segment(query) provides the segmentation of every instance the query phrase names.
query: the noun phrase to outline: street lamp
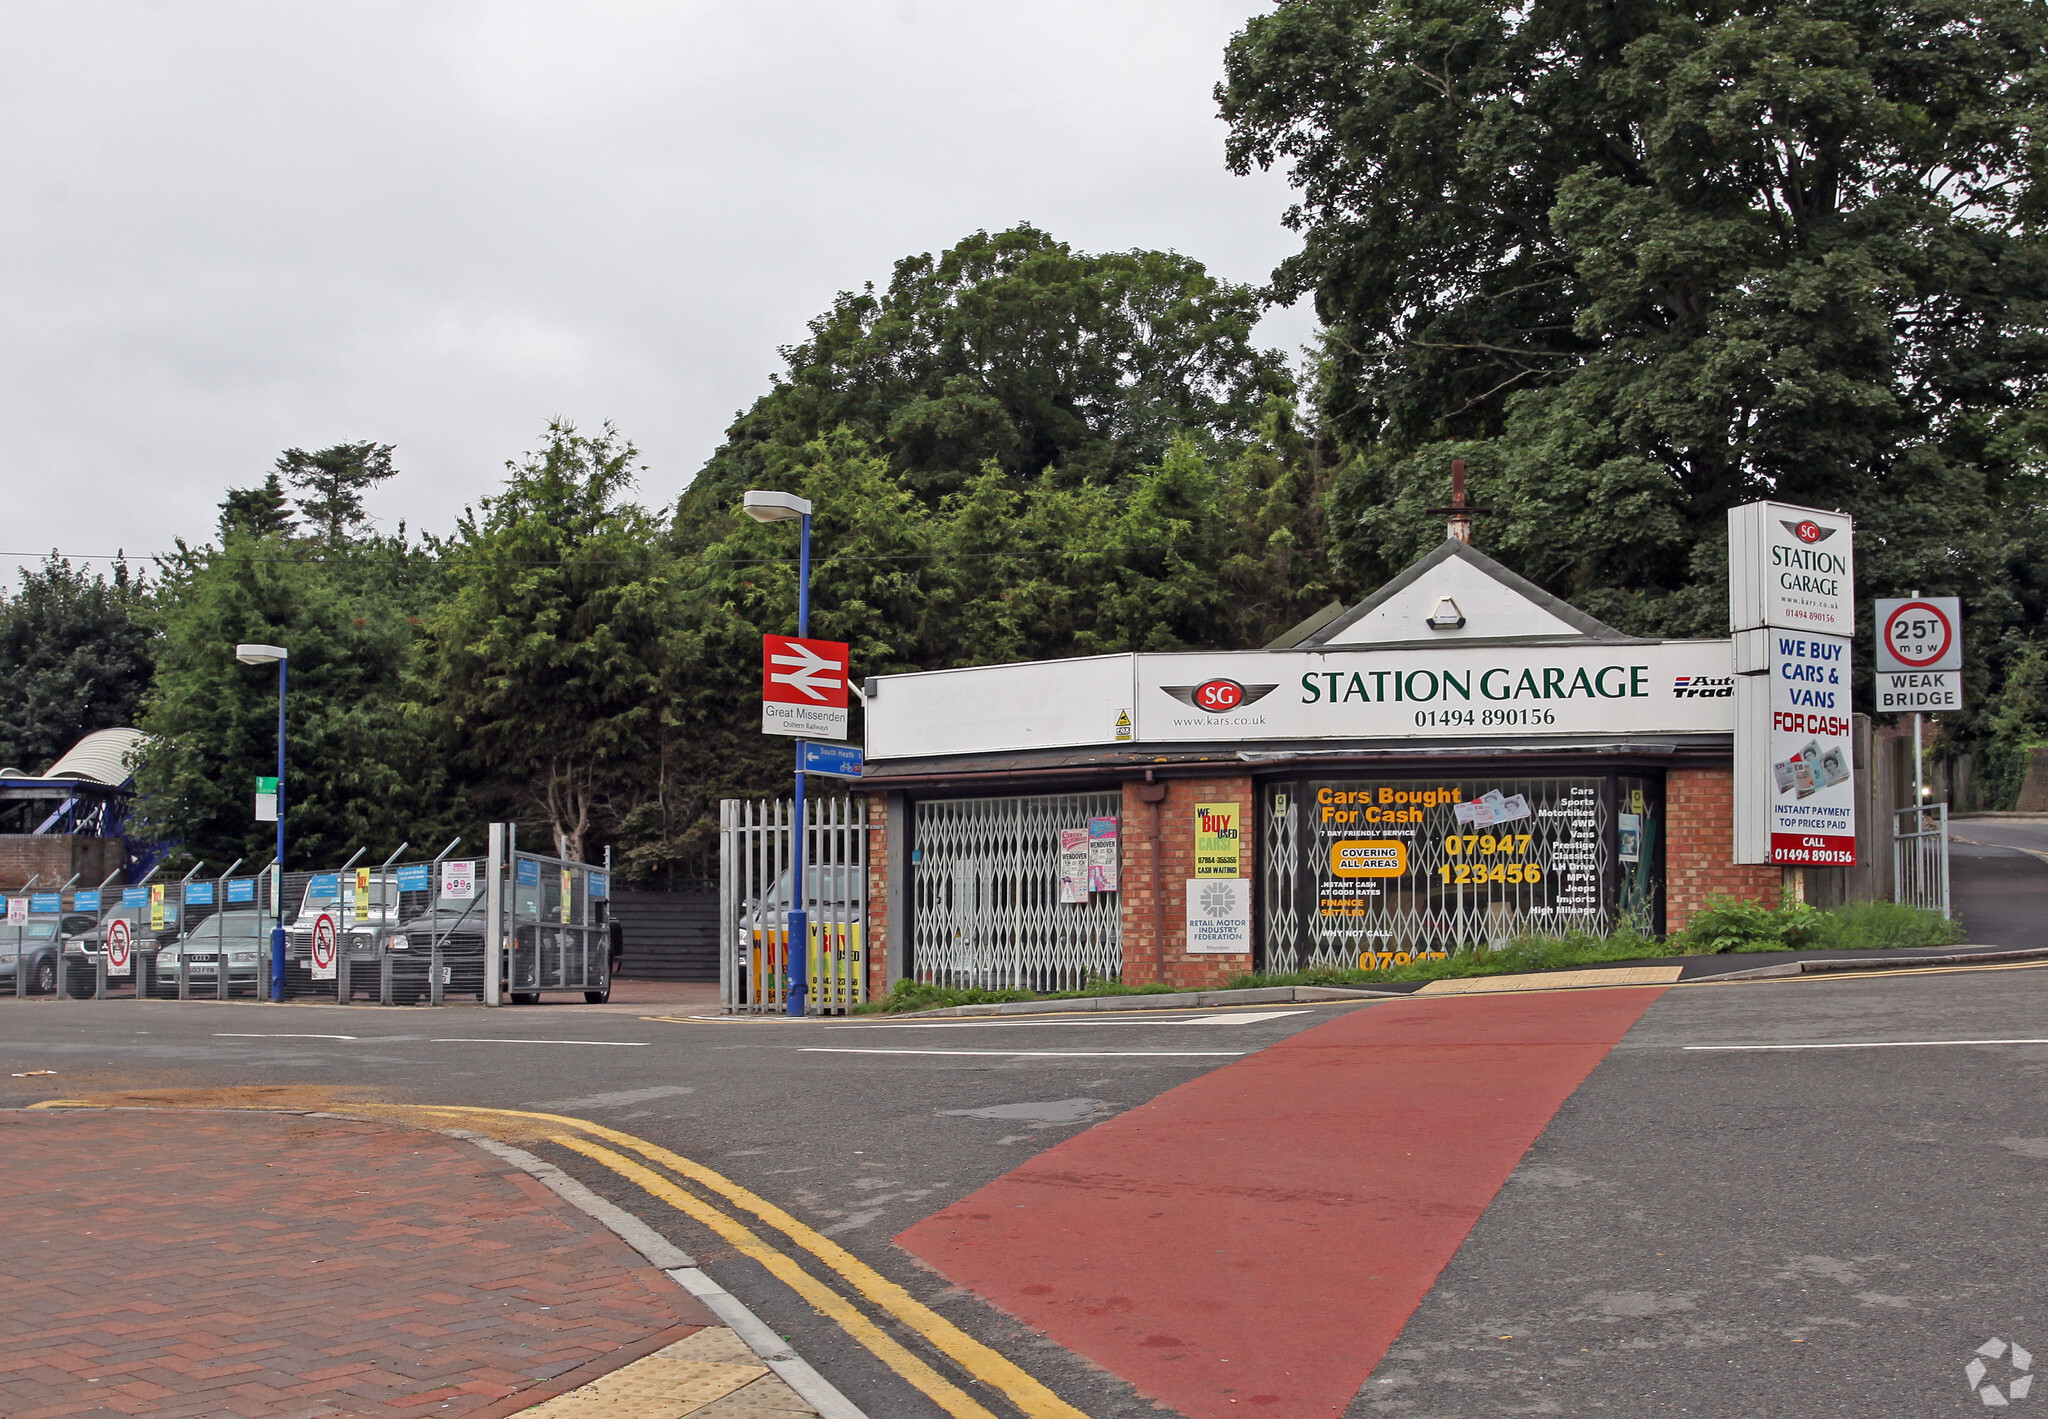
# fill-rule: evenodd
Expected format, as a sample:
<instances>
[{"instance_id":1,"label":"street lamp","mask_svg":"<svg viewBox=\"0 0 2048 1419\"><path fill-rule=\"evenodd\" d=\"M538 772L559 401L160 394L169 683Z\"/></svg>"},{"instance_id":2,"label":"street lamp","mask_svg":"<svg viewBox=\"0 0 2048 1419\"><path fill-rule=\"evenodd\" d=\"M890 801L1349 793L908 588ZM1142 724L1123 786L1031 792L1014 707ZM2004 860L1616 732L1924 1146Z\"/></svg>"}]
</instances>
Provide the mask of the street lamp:
<instances>
[{"instance_id":1,"label":"street lamp","mask_svg":"<svg viewBox=\"0 0 2048 1419\"><path fill-rule=\"evenodd\" d=\"M804 741L796 741L791 908L787 914L786 945L789 953L787 1014L803 1017L808 984L808 916L805 886L805 859L806 855ZM812 507L811 501L785 492L749 489L743 496L743 511L762 524L795 520L801 521L797 639L808 638L808 586L810 566L810 530Z\"/></svg>"},{"instance_id":2,"label":"street lamp","mask_svg":"<svg viewBox=\"0 0 2048 1419\"><path fill-rule=\"evenodd\" d=\"M282 920L282 884L285 850L285 721L287 679L287 651L283 647L260 644L241 644L236 647L236 658L243 663L260 665L275 663L278 669L278 721L276 811L276 855L272 893L275 924L271 941L271 1000L280 1003L284 1000L286 975L286 938ZM226 952L223 946L220 969L226 971Z\"/></svg>"}]
</instances>

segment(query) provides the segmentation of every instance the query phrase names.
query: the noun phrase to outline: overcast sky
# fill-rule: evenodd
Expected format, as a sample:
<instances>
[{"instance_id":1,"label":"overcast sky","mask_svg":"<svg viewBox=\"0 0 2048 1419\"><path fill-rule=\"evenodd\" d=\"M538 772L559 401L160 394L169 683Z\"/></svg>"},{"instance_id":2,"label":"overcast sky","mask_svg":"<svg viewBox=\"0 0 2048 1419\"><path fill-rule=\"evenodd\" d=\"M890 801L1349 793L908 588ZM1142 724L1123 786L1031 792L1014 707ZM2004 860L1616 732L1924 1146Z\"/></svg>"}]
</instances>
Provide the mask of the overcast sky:
<instances>
[{"instance_id":1,"label":"overcast sky","mask_svg":"<svg viewBox=\"0 0 2048 1419\"><path fill-rule=\"evenodd\" d=\"M0 552L147 553L211 536L223 488L258 483L281 448L368 439L396 444L400 474L372 503L383 524L445 529L558 414L585 425L611 419L646 452L645 502L671 501L780 364L777 354L839 290L886 281L894 259L1027 219L1084 249L1173 248L1236 280L1261 281L1296 244L1278 221L1288 197L1281 177L1228 175L1212 97L1224 46L1259 0L730 0L726 3L403 3L0 2L0 169L8 218L0 224L0 447L7 497ZM1313 329L1306 305L1267 319L1261 338L1293 352Z\"/></svg>"}]
</instances>

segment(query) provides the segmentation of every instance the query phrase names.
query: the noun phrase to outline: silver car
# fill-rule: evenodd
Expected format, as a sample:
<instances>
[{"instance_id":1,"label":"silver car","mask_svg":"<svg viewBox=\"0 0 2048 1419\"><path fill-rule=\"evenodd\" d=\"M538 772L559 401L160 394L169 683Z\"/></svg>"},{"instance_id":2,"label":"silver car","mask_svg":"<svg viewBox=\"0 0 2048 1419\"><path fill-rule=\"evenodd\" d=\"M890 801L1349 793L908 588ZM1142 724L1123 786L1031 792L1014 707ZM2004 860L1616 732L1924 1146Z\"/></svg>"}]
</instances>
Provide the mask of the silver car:
<instances>
[{"instance_id":1,"label":"silver car","mask_svg":"<svg viewBox=\"0 0 2048 1419\"><path fill-rule=\"evenodd\" d=\"M187 981L218 985L220 961L225 953L230 984L239 979L260 980L268 954L272 923L266 914L252 910L219 912L208 917L175 942L161 947L157 955L156 974L160 987L175 986L182 965Z\"/></svg>"}]
</instances>

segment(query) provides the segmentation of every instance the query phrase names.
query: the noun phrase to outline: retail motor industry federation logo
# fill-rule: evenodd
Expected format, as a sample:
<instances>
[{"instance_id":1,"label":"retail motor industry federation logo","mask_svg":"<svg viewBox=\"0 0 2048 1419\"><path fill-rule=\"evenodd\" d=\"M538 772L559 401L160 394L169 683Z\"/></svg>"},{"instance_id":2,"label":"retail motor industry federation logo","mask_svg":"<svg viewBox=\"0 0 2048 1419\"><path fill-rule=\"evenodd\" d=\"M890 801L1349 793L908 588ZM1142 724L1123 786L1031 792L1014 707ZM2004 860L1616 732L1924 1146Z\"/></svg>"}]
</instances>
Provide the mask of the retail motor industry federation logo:
<instances>
[{"instance_id":1,"label":"retail motor industry federation logo","mask_svg":"<svg viewBox=\"0 0 2048 1419\"><path fill-rule=\"evenodd\" d=\"M1215 918L1225 918L1234 914L1236 906L1236 896L1233 883L1221 880L1214 880L1205 884L1200 891L1198 904L1205 915Z\"/></svg>"},{"instance_id":2,"label":"retail motor industry federation logo","mask_svg":"<svg viewBox=\"0 0 2048 1419\"><path fill-rule=\"evenodd\" d=\"M1994 1336L1978 1347L1964 1368L1966 1379L1986 1407L2007 1407L2010 1402L2026 1398L2030 1392L2033 1376L2030 1372L2033 1356L2022 1346ZM2006 1382L2002 1391L1998 1384L1986 1382L1995 1372L1986 1361L2006 1361Z\"/></svg>"}]
</instances>

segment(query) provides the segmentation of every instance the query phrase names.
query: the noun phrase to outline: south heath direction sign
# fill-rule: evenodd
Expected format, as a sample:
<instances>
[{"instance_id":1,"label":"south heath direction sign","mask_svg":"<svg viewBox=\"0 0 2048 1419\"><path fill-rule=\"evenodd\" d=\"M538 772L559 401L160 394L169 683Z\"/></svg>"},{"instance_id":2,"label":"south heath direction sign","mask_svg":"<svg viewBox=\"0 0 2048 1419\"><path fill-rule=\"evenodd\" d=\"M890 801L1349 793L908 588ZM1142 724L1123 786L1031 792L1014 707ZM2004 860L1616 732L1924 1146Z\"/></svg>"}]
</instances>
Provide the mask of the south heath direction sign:
<instances>
[{"instance_id":1,"label":"south heath direction sign","mask_svg":"<svg viewBox=\"0 0 2048 1419\"><path fill-rule=\"evenodd\" d=\"M848 735L848 703L849 645L842 643L765 634L763 644L763 733L794 737L844 740Z\"/></svg>"}]
</instances>

